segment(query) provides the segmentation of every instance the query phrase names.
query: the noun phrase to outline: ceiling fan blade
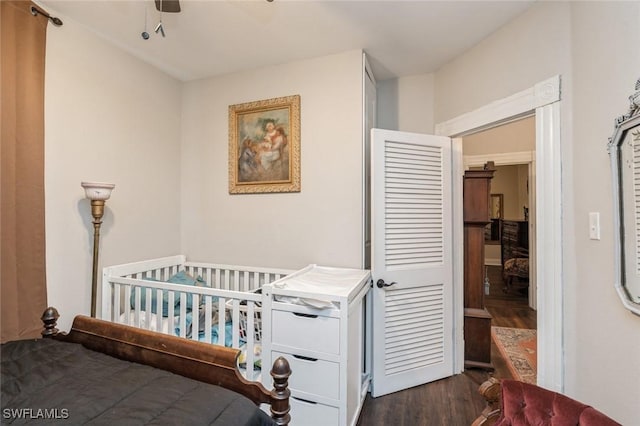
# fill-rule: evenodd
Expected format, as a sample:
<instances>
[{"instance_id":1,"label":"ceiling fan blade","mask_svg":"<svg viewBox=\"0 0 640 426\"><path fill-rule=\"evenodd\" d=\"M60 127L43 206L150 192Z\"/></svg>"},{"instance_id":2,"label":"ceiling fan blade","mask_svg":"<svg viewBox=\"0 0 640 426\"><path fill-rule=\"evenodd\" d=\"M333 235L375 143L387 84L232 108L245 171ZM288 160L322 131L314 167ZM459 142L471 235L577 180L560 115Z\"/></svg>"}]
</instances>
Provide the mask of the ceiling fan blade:
<instances>
[{"instance_id":1,"label":"ceiling fan blade","mask_svg":"<svg viewBox=\"0 0 640 426\"><path fill-rule=\"evenodd\" d=\"M155 6L158 11L172 13L176 13L181 11L179 0L155 0Z\"/></svg>"}]
</instances>

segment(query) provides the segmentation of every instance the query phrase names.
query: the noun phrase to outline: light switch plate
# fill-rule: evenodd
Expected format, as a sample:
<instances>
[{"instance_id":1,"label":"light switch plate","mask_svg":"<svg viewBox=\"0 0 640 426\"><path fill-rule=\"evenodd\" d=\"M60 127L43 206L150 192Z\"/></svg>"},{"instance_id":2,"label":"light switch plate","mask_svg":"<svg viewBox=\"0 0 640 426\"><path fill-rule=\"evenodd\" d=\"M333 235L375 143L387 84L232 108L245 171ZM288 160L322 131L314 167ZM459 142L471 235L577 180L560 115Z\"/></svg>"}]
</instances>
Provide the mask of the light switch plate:
<instances>
[{"instance_id":1,"label":"light switch plate","mask_svg":"<svg viewBox=\"0 0 640 426\"><path fill-rule=\"evenodd\" d=\"M589 212L589 233L590 239L595 240L600 240L600 229L599 216L599 212Z\"/></svg>"}]
</instances>

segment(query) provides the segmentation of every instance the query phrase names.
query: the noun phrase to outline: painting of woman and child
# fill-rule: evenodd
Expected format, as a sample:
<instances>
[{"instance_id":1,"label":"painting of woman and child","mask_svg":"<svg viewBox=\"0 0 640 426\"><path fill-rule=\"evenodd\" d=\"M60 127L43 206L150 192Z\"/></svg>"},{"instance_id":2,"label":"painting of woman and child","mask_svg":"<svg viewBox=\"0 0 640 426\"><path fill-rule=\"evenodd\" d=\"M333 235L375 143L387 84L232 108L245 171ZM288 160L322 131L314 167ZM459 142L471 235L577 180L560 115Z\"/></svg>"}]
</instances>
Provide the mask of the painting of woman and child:
<instances>
[{"instance_id":1,"label":"painting of woman and child","mask_svg":"<svg viewBox=\"0 0 640 426\"><path fill-rule=\"evenodd\" d=\"M293 192L300 192L299 137L299 95L230 106L230 141L229 164L230 178L229 189L230 193Z\"/></svg>"}]
</instances>

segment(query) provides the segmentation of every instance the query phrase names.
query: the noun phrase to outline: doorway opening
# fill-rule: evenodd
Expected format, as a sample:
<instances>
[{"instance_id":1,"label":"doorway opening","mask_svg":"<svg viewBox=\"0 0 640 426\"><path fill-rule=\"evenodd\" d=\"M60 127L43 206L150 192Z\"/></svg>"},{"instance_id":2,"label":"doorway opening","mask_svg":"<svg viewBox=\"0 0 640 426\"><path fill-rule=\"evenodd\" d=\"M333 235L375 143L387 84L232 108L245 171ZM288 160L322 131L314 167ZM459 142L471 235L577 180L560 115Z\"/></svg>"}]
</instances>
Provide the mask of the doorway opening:
<instances>
[{"instance_id":1,"label":"doorway opening","mask_svg":"<svg viewBox=\"0 0 640 426\"><path fill-rule=\"evenodd\" d=\"M536 384L537 374L537 330L535 259L535 215L528 214L535 205L535 191L530 190L530 183L535 177L535 117L531 116L509 123L462 137L462 153L465 168L481 167L488 161L493 161L496 169L491 183L490 206L490 222L485 231L485 306L492 317L492 364L495 368L495 378L513 378Z\"/></svg>"}]
</instances>

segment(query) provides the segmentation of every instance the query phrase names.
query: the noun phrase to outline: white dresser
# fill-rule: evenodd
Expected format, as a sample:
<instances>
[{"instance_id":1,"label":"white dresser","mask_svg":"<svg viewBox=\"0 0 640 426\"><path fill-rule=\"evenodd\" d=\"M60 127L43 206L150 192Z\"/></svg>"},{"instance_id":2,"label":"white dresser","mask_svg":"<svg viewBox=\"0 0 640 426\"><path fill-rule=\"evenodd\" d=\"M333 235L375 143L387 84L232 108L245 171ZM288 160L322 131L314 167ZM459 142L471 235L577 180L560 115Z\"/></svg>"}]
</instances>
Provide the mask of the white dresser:
<instances>
[{"instance_id":1,"label":"white dresser","mask_svg":"<svg viewBox=\"0 0 640 426\"><path fill-rule=\"evenodd\" d=\"M262 320L263 344L263 365L270 365L276 357L283 356L289 361L292 371L289 383L291 394L291 424L295 426L355 426L368 389L370 378L370 363L365 359L367 314L370 310L369 292L370 286L370 274L367 270L321 267L313 264L297 272L263 287L265 308ZM264 386L271 386L271 377L263 375Z\"/></svg>"}]
</instances>

